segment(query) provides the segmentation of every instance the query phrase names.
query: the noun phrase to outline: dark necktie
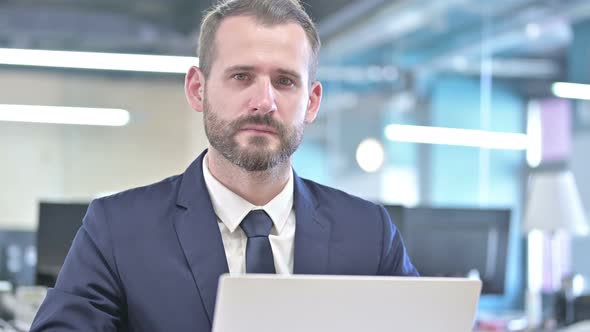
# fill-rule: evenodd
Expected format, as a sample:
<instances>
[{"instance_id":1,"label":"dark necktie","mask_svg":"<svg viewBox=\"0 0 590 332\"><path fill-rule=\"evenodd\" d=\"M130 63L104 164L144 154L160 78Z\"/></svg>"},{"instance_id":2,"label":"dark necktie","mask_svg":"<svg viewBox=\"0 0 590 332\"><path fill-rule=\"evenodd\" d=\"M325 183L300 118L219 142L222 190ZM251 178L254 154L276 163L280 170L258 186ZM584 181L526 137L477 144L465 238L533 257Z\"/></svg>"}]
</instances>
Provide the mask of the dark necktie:
<instances>
[{"instance_id":1,"label":"dark necktie","mask_svg":"<svg viewBox=\"0 0 590 332\"><path fill-rule=\"evenodd\" d=\"M269 234L273 225L271 218L267 214L264 210L252 210L243 220L240 225L248 238L246 249L246 273L275 273L273 254L269 239Z\"/></svg>"}]
</instances>

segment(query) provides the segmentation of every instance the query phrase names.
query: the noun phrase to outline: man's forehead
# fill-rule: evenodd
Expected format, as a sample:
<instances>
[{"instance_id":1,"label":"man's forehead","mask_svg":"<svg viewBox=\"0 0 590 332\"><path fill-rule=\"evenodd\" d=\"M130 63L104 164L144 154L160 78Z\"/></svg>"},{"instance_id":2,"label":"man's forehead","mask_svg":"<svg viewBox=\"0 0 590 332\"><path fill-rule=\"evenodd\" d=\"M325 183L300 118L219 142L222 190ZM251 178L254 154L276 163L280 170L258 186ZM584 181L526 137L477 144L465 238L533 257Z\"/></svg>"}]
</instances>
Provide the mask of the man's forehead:
<instances>
[{"instance_id":1,"label":"man's forehead","mask_svg":"<svg viewBox=\"0 0 590 332\"><path fill-rule=\"evenodd\" d=\"M217 29L220 30L227 28L231 29L233 27L239 26L242 28L246 27L255 28L266 28L268 29L276 27L289 27L301 30L302 33L305 34L303 27L296 22L291 20L280 22L272 22L269 18L268 22L261 18L260 19L253 15L235 15L224 18Z\"/></svg>"},{"instance_id":2,"label":"man's forehead","mask_svg":"<svg viewBox=\"0 0 590 332\"><path fill-rule=\"evenodd\" d=\"M298 23L284 23L273 25L260 24L254 17L246 16L233 16L223 20L215 36L215 56L213 63L223 62L222 70L232 66L244 65L257 66L254 62L258 61L262 62L269 61L273 62L276 69L281 69L300 72L308 67L311 56L311 48L304 30Z\"/></svg>"},{"instance_id":3,"label":"man's forehead","mask_svg":"<svg viewBox=\"0 0 590 332\"><path fill-rule=\"evenodd\" d=\"M240 15L242 16L233 16L223 19L215 35L215 48L233 45L226 40L231 40L235 43L240 42L246 43L255 40L260 41L261 38L272 38L275 42L282 40L284 47L301 48L311 52L311 47L304 29L298 24L294 22L289 22L273 24L267 24L251 16Z\"/></svg>"}]
</instances>

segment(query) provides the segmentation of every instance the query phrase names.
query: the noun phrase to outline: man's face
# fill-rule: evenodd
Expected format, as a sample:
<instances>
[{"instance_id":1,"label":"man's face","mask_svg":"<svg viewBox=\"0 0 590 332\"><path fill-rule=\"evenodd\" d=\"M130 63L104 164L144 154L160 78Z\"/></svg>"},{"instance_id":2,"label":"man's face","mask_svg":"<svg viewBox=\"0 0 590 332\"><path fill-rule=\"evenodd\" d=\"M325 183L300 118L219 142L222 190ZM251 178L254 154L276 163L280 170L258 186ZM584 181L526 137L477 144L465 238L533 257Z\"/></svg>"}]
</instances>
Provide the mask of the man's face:
<instances>
[{"instance_id":1,"label":"man's face","mask_svg":"<svg viewBox=\"0 0 590 332\"><path fill-rule=\"evenodd\" d=\"M263 171L287 161L301 143L305 126L315 118L321 94L321 85L315 83L310 87L308 80L311 49L304 30L298 24L290 23L273 26L263 26L250 17L238 16L225 19L221 24L216 35L216 53L212 65L210 75L205 84L202 101L206 134L212 147L221 153L226 159L248 171Z\"/></svg>"},{"instance_id":2,"label":"man's face","mask_svg":"<svg viewBox=\"0 0 590 332\"><path fill-rule=\"evenodd\" d=\"M219 117L220 112L213 110L206 96L204 102L204 121L206 134L211 145L227 159L236 165L248 171L263 171L271 168L287 160L295 151L301 142L305 124L302 122L294 124L290 129L278 121L271 114L257 115L246 115L234 120L224 120ZM244 144L239 143L240 135L242 140L246 140Z\"/></svg>"}]
</instances>

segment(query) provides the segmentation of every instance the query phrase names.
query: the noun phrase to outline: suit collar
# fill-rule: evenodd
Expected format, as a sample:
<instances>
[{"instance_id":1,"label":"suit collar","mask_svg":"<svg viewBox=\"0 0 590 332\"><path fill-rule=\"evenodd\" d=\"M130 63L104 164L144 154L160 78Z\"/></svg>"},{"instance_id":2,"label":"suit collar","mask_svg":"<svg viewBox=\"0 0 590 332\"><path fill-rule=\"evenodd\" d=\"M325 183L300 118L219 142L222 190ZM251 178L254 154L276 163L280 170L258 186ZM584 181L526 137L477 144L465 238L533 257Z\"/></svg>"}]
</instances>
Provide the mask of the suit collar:
<instances>
[{"instance_id":1,"label":"suit collar","mask_svg":"<svg viewBox=\"0 0 590 332\"><path fill-rule=\"evenodd\" d=\"M207 154L203 159L202 167L204 180L215 212L219 220L228 228L230 232L234 232L239 226L241 222L251 210L262 209L271 217L277 233L280 234L285 226L289 215L293 207L294 187L293 182L293 171L289 172L289 177L287 183L278 195L274 197L271 201L262 206L256 206L232 191L224 185L211 174L207 165Z\"/></svg>"},{"instance_id":2,"label":"suit collar","mask_svg":"<svg viewBox=\"0 0 590 332\"><path fill-rule=\"evenodd\" d=\"M331 230L331 226L330 222L320 217L317 212L319 204L315 196L311 191L303 179L294 174L294 201L296 221L294 252L294 274L326 274L328 270L329 243Z\"/></svg>"},{"instance_id":3,"label":"suit collar","mask_svg":"<svg viewBox=\"0 0 590 332\"><path fill-rule=\"evenodd\" d=\"M181 246L191 270L193 277L210 320L212 323L219 276L229 272L222 240L216 216L203 178L202 161L205 151L190 165L182 177L177 198L177 205L183 208L180 217L176 218L174 226Z\"/></svg>"}]
</instances>

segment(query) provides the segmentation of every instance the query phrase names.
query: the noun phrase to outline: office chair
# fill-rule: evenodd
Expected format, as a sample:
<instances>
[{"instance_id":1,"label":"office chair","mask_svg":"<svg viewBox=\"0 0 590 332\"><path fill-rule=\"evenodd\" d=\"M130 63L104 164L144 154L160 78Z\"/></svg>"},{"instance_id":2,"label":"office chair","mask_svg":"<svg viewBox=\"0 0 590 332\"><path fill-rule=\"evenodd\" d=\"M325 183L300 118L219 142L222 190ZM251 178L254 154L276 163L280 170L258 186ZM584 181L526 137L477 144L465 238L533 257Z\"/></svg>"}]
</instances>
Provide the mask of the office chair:
<instances>
[{"instance_id":1,"label":"office chair","mask_svg":"<svg viewBox=\"0 0 590 332\"><path fill-rule=\"evenodd\" d=\"M579 296L573 299L573 313L574 323L586 320L590 320L590 294L587 295Z\"/></svg>"}]
</instances>

